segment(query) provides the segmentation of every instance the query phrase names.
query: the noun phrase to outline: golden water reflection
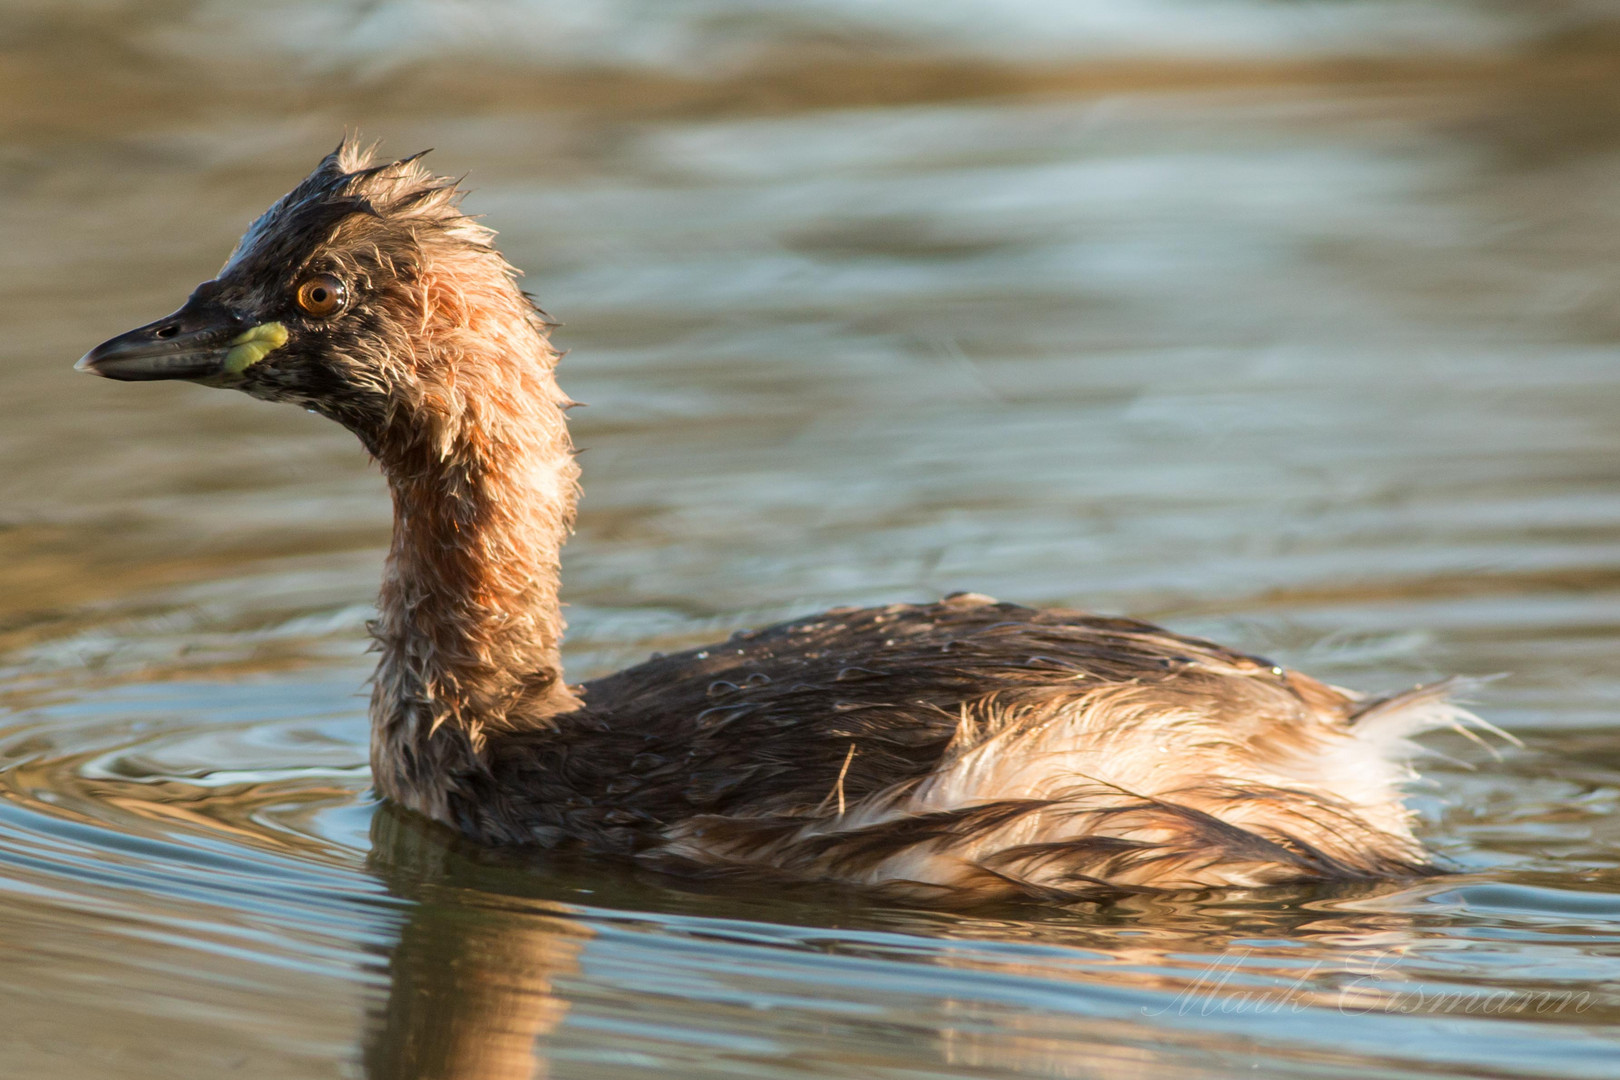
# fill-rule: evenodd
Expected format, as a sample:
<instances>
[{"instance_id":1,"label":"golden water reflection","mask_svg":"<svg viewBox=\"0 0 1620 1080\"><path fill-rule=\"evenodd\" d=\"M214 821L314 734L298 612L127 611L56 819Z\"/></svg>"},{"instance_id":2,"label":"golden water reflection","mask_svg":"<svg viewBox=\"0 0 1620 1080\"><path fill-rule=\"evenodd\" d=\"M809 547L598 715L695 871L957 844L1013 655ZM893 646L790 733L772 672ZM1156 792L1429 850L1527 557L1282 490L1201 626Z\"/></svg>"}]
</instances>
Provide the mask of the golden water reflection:
<instances>
[{"instance_id":1,"label":"golden water reflection","mask_svg":"<svg viewBox=\"0 0 1620 1080\"><path fill-rule=\"evenodd\" d=\"M591 934L579 921L545 911L546 905L489 896L452 884L455 842L434 825L386 810L374 817L371 865L398 895L414 901L410 915L387 958L388 991L369 1015L362 1050L366 1076L374 1080L512 1080L546 1074L536 1043L562 1022L569 1005L553 990L556 978L578 972L580 955Z\"/></svg>"},{"instance_id":2,"label":"golden water reflection","mask_svg":"<svg viewBox=\"0 0 1620 1080\"><path fill-rule=\"evenodd\" d=\"M863 1013L834 1012L827 1017L846 1054L875 1072L918 1057L952 1069L1107 1080L1210 1075L1211 1063L1243 1061L1256 1032L1316 1017L1392 1017L1441 1011L1486 1013L1509 1019L1535 1006L1529 989L1517 1013L1505 1000L1488 1004L1488 980L1445 1002L1423 998L1423 980L1408 963L1437 944L1424 898L1459 886L1451 878L1443 883L1377 883L1358 888L1266 894L1145 898L1069 912L936 913L851 906L837 930L807 929L753 959L760 970L823 950L892 967L901 936L938 945L905 957L921 964L893 994L877 993ZM633 962L609 957L626 943L600 939L602 911L546 898L557 889L554 866L538 877L518 859L489 856L410 816L383 809L374 820L371 869L414 906L386 961L388 986L369 1009L364 1060L370 1078L519 1077L548 1074L548 1055L560 1047L575 1053L580 1041L565 1030L592 954L598 968ZM764 975L722 962L685 973L698 1000L718 998L711 979L768 1012L793 975ZM649 877L643 886L706 914L690 932L701 940L760 949L750 921L715 921L715 899ZM713 1008L716 1052L729 1062L759 1052L749 1013ZM1620 1021L1620 1005L1583 995L1537 1018L1584 1023ZM1078 1010L1013 1008L996 989L1004 984L1060 1002L1072 990ZM601 1002L586 996L587 1030L602 1031ZM633 1001L618 1017L639 1014Z\"/></svg>"}]
</instances>

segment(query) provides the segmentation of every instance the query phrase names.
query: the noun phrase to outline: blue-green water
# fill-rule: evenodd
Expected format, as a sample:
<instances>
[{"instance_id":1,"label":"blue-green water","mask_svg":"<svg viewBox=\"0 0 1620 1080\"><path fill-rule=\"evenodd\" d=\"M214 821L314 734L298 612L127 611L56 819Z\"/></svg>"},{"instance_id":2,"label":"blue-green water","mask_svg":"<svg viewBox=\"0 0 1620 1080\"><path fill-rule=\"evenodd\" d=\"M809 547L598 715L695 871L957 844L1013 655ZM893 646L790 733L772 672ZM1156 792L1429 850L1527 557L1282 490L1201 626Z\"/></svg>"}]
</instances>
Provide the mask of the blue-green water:
<instances>
[{"instance_id":1,"label":"blue-green water","mask_svg":"<svg viewBox=\"0 0 1620 1080\"><path fill-rule=\"evenodd\" d=\"M21 1077L1176 1077L1620 1077L1620 182L1620 30L1575 4L1523 10L1468 3L938 3L748 2L232 4L112 0L94 5L17 5L0 21L0 808L0 1074ZM169 310L220 264L242 226L336 141L346 124L459 175L559 329L588 495L564 564L574 678L792 613L963 590L1147 616L1373 691L1448 672L1493 675L1477 707L1527 743L1500 753L1445 738L1413 800L1458 876L1412 885L1162 898L1098 910L938 913L877 907L854 896L692 888L614 865L470 849L367 796L364 629L388 532L383 486L348 436L314 417L199 387L105 385L68 370L89 344Z\"/></svg>"}]
</instances>

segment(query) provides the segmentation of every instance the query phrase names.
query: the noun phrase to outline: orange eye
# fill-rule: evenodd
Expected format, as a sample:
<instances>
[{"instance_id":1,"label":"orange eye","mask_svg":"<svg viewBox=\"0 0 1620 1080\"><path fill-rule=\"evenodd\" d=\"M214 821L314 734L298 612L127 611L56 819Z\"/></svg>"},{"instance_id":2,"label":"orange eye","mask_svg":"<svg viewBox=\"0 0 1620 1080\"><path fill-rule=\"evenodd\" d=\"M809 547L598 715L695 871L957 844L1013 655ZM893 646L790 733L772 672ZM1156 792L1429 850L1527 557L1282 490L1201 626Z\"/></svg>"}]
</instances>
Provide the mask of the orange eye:
<instances>
[{"instance_id":1,"label":"orange eye","mask_svg":"<svg viewBox=\"0 0 1620 1080\"><path fill-rule=\"evenodd\" d=\"M299 308L308 315L320 318L327 317L337 312L343 306L346 296L346 288L341 281L330 275L317 275L303 281L298 287L296 293L296 302Z\"/></svg>"}]
</instances>

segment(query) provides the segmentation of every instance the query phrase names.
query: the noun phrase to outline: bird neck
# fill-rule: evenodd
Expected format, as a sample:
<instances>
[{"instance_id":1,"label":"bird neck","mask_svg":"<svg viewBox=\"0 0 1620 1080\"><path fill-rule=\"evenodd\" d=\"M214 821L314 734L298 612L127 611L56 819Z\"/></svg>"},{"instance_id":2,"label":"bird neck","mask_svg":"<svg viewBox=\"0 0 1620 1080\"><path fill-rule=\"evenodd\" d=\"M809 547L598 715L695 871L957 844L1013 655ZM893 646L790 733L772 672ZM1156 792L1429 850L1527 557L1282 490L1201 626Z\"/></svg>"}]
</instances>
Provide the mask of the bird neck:
<instances>
[{"instance_id":1,"label":"bird neck","mask_svg":"<svg viewBox=\"0 0 1620 1080\"><path fill-rule=\"evenodd\" d=\"M580 704L564 680L559 650L564 627L558 598L560 549L572 526L578 474L564 418L567 403L546 364L506 363L485 379L462 379L485 394L481 400L461 398L454 389L424 392L422 408L399 422L400 437L378 439L375 451L391 487L395 523L373 630L381 653L372 701L374 776L380 792L442 819L444 782L479 763L490 734L549 726L551 718Z\"/></svg>"}]
</instances>

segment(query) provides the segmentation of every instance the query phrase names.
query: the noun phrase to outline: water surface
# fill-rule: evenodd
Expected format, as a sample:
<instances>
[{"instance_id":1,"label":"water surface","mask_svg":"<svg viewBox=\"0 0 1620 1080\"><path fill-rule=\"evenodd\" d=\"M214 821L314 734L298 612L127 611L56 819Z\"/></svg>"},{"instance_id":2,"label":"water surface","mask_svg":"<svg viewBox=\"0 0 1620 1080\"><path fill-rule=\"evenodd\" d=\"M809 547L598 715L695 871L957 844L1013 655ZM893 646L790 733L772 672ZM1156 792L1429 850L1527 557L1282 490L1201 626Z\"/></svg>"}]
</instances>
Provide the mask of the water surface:
<instances>
[{"instance_id":1,"label":"water surface","mask_svg":"<svg viewBox=\"0 0 1620 1080\"><path fill-rule=\"evenodd\" d=\"M238 5L134 1L14 7L0 53L0 333L0 942L0 1072L21 1077L519 1077L1603 1077L1620 1075L1620 483L1619 266L1620 36L1578 5L1169 3L1107 4L749 2ZM1413 801L1457 876L1424 883L1181 897L1059 912L944 913L877 907L855 896L694 889L612 865L471 849L368 796L364 630L387 536L387 497L352 438L315 417L196 387L99 384L68 371L89 344L169 310L219 265L241 227L334 144L346 124L458 174L559 328L588 494L565 563L572 678L830 604L925 600L954 589L1151 617L1365 689L1392 689L1447 672L1491 676L1477 707L1526 743L1496 750L1445 737Z\"/></svg>"}]
</instances>

